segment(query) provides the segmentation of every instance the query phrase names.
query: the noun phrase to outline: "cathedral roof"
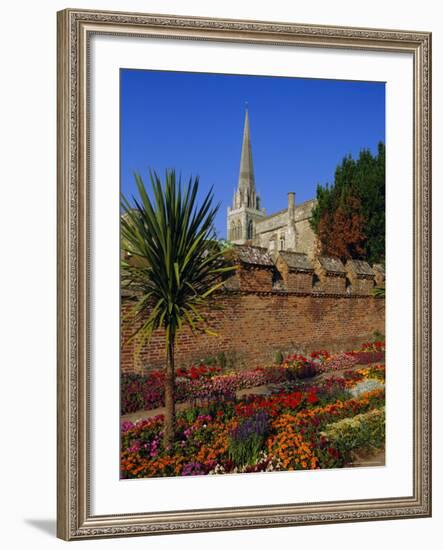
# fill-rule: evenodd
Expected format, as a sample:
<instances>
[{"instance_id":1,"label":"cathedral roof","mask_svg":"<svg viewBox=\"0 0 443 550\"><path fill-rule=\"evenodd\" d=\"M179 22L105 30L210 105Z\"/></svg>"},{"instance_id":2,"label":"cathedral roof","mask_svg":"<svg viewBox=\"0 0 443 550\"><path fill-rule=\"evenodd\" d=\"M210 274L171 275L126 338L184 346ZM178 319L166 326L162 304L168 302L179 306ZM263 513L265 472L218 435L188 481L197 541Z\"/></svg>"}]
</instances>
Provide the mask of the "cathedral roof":
<instances>
[{"instance_id":1,"label":"cathedral roof","mask_svg":"<svg viewBox=\"0 0 443 550\"><path fill-rule=\"evenodd\" d=\"M317 199L313 198L296 205L294 209L294 213L295 221L300 221L306 218L310 218L312 209L316 205ZM287 215L288 209L284 208L271 214L264 216L255 223L259 224L274 218L280 217L286 224L286 218L282 218Z\"/></svg>"},{"instance_id":2,"label":"cathedral roof","mask_svg":"<svg viewBox=\"0 0 443 550\"><path fill-rule=\"evenodd\" d=\"M307 271L312 272L314 269L306 254L289 251L279 251L279 254L282 258L287 264L289 268L298 271Z\"/></svg>"}]
</instances>

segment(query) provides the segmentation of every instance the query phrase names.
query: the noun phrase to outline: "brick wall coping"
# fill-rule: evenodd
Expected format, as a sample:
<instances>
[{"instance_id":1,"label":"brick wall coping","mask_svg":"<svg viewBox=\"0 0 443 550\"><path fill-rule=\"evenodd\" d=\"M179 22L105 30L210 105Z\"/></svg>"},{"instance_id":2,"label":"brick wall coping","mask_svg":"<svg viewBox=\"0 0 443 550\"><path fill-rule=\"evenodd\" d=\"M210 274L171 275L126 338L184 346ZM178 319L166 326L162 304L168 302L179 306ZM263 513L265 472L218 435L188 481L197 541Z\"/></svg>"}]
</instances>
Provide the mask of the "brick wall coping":
<instances>
[{"instance_id":1,"label":"brick wall coping","mask_svg":"<svg viewBox=\"0 0 443 550\"><path fill-rule=\"evenodd\" d=\"M249 295L266 296L270 295L287 296L298 296L320 298L335 298L358 299L362 299L371 298L379 300L384 298L379 296L375 296L368 294L332 293L328 293L323 291L306 292L298 291L292 291L279 289L275 289L264 291L254 290L226 289L221 292L214 293L214 297L217 296L219 297L225 295ZM120 297L130 300L136 298L136 294L126 293Z\"/></svg>"}]
</instances>

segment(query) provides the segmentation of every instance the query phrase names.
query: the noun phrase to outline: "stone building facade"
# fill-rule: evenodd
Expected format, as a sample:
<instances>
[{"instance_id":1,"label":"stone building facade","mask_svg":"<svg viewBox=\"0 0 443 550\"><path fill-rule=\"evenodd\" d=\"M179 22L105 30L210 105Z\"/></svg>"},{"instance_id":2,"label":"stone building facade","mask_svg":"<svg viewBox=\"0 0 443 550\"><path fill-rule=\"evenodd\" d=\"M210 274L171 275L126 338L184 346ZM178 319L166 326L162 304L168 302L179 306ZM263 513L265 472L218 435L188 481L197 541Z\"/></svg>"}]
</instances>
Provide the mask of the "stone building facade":
<instances>
[{"instance_id":1,"label":"stone building facade","mask_svg":"<svg viewBox=\"0 0 443 550\"><path fill-rule=\"evenodd\" d=\"M268 215L262 206L259 195L256 191L248 111L246 111L244 127L238 186L234 193L232 207L228 207L227 218L227 239L235 244L242 244L246 243L265 248L272 253L282 250L304 253L313 256L316 243L316 238L309 222L312 210L316 203L315 198L297 205L295 193L289 191L287 208L272 214Z\"/></svg>"}]
</instances>

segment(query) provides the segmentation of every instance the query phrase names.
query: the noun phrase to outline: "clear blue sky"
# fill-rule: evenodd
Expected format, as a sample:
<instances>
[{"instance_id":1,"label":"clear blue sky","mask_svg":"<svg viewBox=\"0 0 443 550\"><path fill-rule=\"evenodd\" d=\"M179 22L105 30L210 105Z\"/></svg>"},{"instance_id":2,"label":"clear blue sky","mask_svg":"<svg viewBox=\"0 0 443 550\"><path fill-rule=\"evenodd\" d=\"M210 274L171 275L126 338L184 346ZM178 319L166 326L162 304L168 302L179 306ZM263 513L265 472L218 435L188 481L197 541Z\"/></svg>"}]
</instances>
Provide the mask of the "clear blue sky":
<instances>
[{"instance_id":1,"label":"clear blue sky","mask_svg":"<svg viewBox=\"0 0 443 550\"><path fill-rule=\"evenodd\" d=\"M356 158L363 147L375 153L378 141L385 141L385 83L173 72L121 69L121 191L127 198L135 194L134 171L139 172L149 186L148 169L153 169L163 177L166 168L175 168L187 182L191 175L200 177L200 192L202 197L213 184L216 202L222 202L216 221L217 236L226 237L226 208L232 201L233 190L237 185L246 101L249 109L252 148L256 185L261 197L261 203L268 214L287 207L287 191L295 191L298 203L315 197L317 183L332 183L336 166L347 153Z\"/></svg>"}]
</instances>

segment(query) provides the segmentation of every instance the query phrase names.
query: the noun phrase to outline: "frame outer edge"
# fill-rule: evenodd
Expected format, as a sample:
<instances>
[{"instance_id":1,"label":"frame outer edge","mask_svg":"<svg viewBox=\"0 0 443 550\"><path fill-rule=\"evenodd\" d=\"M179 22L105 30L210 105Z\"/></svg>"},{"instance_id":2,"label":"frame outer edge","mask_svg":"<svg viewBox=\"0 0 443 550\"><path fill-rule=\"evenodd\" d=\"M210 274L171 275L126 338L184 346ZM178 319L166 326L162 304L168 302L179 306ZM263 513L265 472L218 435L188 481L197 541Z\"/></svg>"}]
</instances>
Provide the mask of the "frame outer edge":
<instances>
[{"instance_id":1,"label":"frame outer edge","mask_svg":"<svg viewBox=\"0 0 443 550\"><path fill-rule=\"evenodd\" d=\"M57 141L57 252L58 256L57 319L57 536L63 540L272 527L420 517L431 516L430 365L431 312L430 307L431 285L430 261L431 129L431 33L422 32L302 25L295 23L257 22L146 14L67 9L57 13ZM303 511L281 510L281 514L234 509L226 516L204 517L207 510L191 510L193 516L186 518L181 514L164 517L125 516L88 517L88 490L85 473L86 459L86 408L84 402L86 388L85 325L88 320L84 257L87 253L85 237L88 210L86 189L87 167L82 156L86 143L83 96L84 67L82 33L91 22L95 26L104 26L112 35L121 26L132 27L131 34L136 34L136 28L146 27L188 31L196 28L208 33L217 41L214 31L226 31L228 42L230 34L246 33L254 43L257 33L281 44L289 34L292 43L307 44L311 34L327 47L368 48L385 50L408 51L414 54L416 65L414 89L421 101L413 100L419 116L414 136L417 163L414 181L416 192L418 215L413 218L418 222L415 252L419 261L414 263L419 285L415 302L420 312L416 320L418 331L416 390L428 390L415 405L419 429L414 444L418 446L418 463L425 471L416 470L414 474L415 486L414 501L395 507L394 499L374 509L369 501L362 509Z\"/></svg>"},{"instance_id":2,"label":"frame outer edge","mask_svg":"<svg viewBox=\"0 0 443 550\"><path fill-rule=\"evenodd\" d=\"M70 244L69 225L69 154L70 150L69 129L69 82L69 32L68 28L69 14L66 10L57 13L57 200L57 532L57 537L69 541L70 524L69 499L70 472L69 463L70 448L69 441L70 424L69 411L70 394L69 383L69 306L70 300L69 277L69 248Z\"/></svg>"},{"instance_id":3,"label":"frame outer edge","mask_svg":"<svg viewBox=\"0 0 443 550\"><path fill-rule=\"evenodd\" d=\"M428 311L427 322L429 327L428 342L429 372L429 416L428 420L429 440L428 445L429 467L429 517L432 517L432 426L432 326L432 33L429 33L428 72L428 133L427 137L428 155L429 170L428 177L428 203L429 213L428 240L427 244L428 248Z\"/></svg>"},{"instance_id":4,"label":"frame outer edge","mask_svg":"<svg viewBox=\"0 0 443 550\"><path fill-rule=\"evenodd\" d=\"M424 200L423 239L422 245L424 287L423 306L423 325L425 329L425 339L422 352L423 369L426 376L426 389L424 413L427 417L425 425L426 431L422 428L424 435L423 446L426 446L427 462L426 471L427 475L425 496L427 509L427 517L432 517L432 352L432 229L432 33L428 32L425 42L426 51L422 69L424 82L423 99L423 135L422 139L423 153L423 172Z\"/></svg>"}]
</instances>

